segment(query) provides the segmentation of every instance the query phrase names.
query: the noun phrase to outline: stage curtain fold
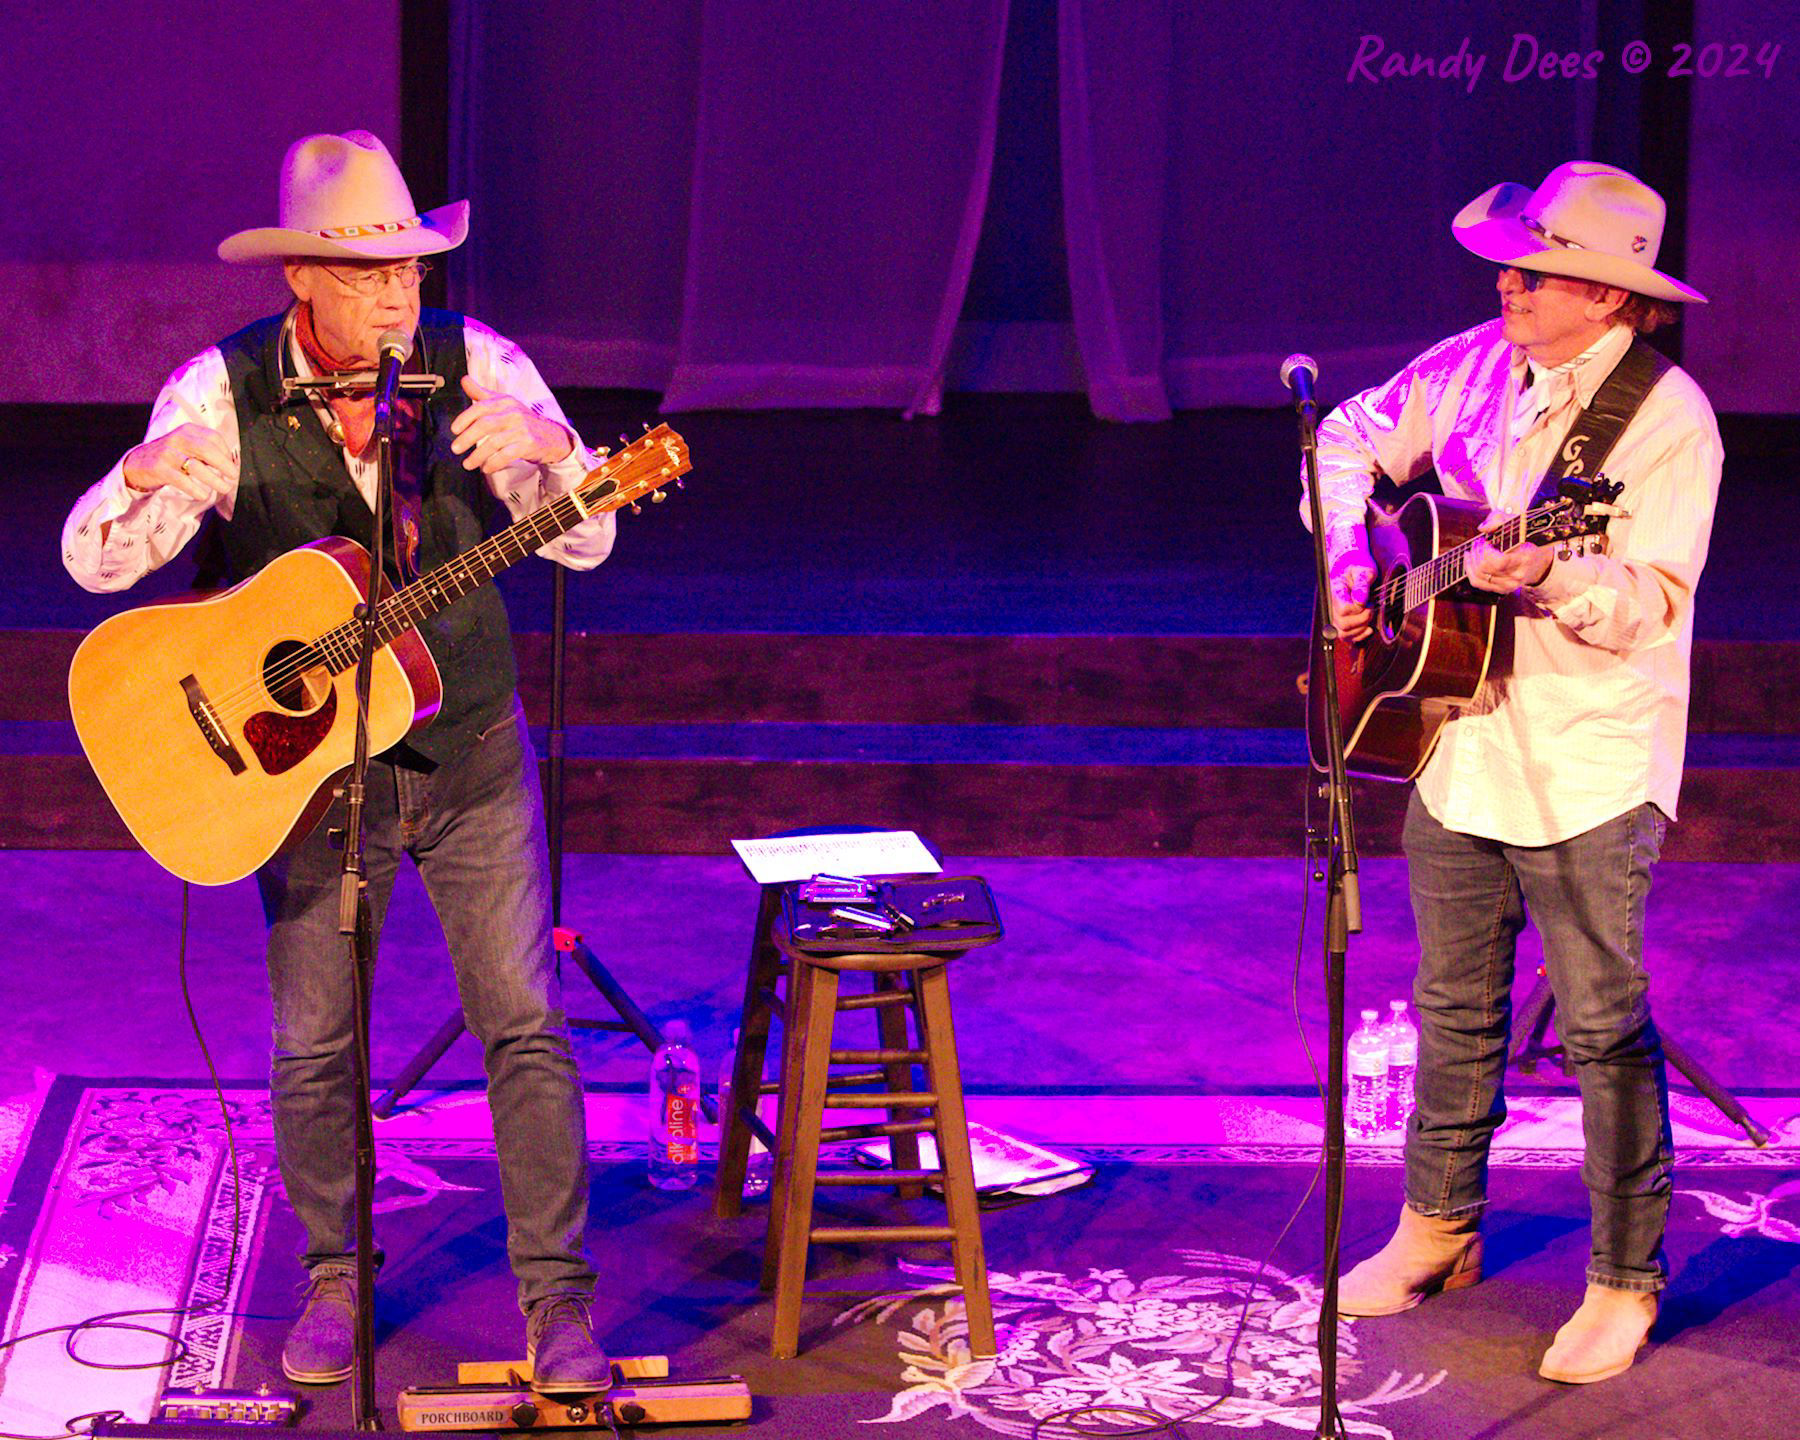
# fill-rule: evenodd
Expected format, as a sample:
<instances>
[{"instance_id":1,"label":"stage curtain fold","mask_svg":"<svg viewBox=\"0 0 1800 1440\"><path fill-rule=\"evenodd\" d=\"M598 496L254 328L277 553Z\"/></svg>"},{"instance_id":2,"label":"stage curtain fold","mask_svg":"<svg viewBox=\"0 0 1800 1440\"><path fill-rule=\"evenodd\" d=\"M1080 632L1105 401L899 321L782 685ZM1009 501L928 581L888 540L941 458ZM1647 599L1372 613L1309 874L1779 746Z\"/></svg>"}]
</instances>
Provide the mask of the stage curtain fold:
<instances>
[{"instance_id":1,"label":"stage curtain fold","mask_svg":"<svg viewBox=\"0 0 1800 1440\"><path fill-rule=\"evenodd\" d=\"M1060 0L1058 61L1064 210L1073 319L1093 410L1104 419L1157 420L1177 409L1280 403L1279 364L1288 353L1307 350L1321 362L1321 395L1333 399L1379 381L1429 344L1493 315L1493 270L1463 254L1448 237L1448 219L1483 187L1506 178L1535 184L1555 162L1587 153L1590 127L1578 87L1541 85L1528 92L1495 76L1512 30L1533 29L1543 47L1573 50L1582 41L1585 6L1483 4L1466 14L1420 9L1384 19L1351 0L1321 0L1300 18L1289 6L1184 6L1172 0ZM1444 72L1371 82L1352 63L1365 45ZM1457 68L1485 48L1496 50L1473 85Z\"/></svg>"},{"instance_id":2,"label":"stage curtain fold","mask_svg":"<svg viewBox=\"0 0 1800 1440\"><path fill-rule=\"evenodd\" d=\"M786 9L739 3L707 3L703 25L694 174L678 352L664 410L790 406L868 406L931 410L964 294L985 208L996 130L1007 0L883 0L855 6Z\"/></svg>"},{"instance_id":3,"label":"stage curtain fold","mask_svg":"<svg viewBox=\"0 0 1800 1440\"><path fill-rule=\"evenodd\" d=\"M1007 0L892 0L831 8L671 0L596 5L554 0L524 8L461 2L455 10L453 174L485 236L453 264L452 300L520 340L552 383L662 389L664 410L844 405L933 410L981 228L992 167Z\"/></svg>"}]
</instances>

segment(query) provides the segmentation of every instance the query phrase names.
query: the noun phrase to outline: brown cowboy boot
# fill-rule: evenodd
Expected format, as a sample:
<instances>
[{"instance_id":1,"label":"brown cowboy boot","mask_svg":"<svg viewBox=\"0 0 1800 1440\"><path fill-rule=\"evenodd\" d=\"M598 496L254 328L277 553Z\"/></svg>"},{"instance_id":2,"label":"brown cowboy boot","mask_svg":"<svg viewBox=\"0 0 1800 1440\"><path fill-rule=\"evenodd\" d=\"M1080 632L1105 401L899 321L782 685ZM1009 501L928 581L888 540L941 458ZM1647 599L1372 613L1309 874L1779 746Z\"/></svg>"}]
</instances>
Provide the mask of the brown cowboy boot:
<instances>
[{"instance_id":1,"label":"brown cowboy boot","mask_svg":"<svg viewBox=\"0 0 1800 1440\"><path fill-rule=\"evenodd\" d=\"M1369 1317L1398 1313L1414 1307L1428 1294L1472 1285L1481 1279L1482 1241L1479 1231L1479 1211L1452 1218L1428 1217L1403 1204L1396 1234L1380 1252L1356 1265L1339 1281L1338 1312L1344 1316Z\"/></svg>"},{"instance_id":2,"label":"brown cowboy boot","mask_svg":"<svg viewBox=\"0 0 1800 1440\"><path fill-rule=\"evenodd\" d=\"M1586 1384L1608 1379L1630 1368L1648 1336L1657 1312L1656 1294L1589 1284L1582 1304L1568 1322L1559 1329L1540 1366L1541 1377L1566 1384Z\"/></svg>"}]
</instances>

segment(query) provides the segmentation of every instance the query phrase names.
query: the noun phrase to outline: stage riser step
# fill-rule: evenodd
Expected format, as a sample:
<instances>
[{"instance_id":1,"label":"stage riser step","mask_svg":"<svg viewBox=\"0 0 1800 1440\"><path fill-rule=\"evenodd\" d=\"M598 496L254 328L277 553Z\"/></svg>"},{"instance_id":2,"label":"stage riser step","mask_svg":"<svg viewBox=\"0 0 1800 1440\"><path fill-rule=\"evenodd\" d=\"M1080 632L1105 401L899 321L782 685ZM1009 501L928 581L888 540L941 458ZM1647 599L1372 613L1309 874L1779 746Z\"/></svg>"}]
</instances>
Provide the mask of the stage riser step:
<instances>
[{"instance_id":1,"label":"stage riser step","mask_svg":"<svg viewBox=\"0 0 1800 1440\"><path fill-rule=\"evenodd\" d=\"M1297 636L957 636L692 633L667 635L577 634L568 641L567 721L573 725L785 723L1086 726L1162 728L1292 728L1303 714L1295 679L1305 667L1306 641ZM1720 642L1696 645L1690 728L1699 733L1800 734L1800 642ZM64 678L80 633L55 630L0 630L0 673L25 679L0 690L0 721L51 722L68 719ZM528 713L540 725L548 719L549 638L521 633L516 643Z\"/></svg>"},{"instance_id":2,"label":"stage riser step","mask_svg":"<svg viewBox=\"0 0 1800 1440\"><path fill-rule=\"evenodd\" d=\"M1250 857L1297 853L1308 774L1297 766L937 764L700 760L674 758L567 762L565 844L575 852L723 855L730 840L849 818L871 825L918 829L946 851L965 855ZM1800 770L1736 769L1691 770L1684 782L1681 823L1671 828L1666 858L1718 862L1800 862ZM79 755L0 756L0 848L127 849L133 844ZM1408 786L1359 781L1358 822L1361 847L1369 855L1396 854Z\"/></svg>"}]
</instances>

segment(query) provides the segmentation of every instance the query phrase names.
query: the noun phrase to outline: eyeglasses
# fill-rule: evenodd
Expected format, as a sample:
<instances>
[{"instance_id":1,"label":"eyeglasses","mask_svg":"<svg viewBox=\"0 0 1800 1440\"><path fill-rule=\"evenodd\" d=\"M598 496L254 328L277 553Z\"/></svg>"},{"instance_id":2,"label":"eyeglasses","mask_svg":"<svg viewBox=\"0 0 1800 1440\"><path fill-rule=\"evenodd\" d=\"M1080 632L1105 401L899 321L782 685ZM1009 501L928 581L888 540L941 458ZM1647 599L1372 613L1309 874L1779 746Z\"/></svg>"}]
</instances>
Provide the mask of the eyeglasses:
<instances>
[{"instance_id":1,"label":"eyeglasses","mask_svg":"<svg viewBox=\"0 0 1800 1440\"><path fill-rule=\"evenodd\" d=\"M427 262L411 261L403 264L360 270L346 274L327 266L320 267L351 291L363 296L374 296L385 288L390 278L397 280L403 289L411 290L417 287L432 268Z\"/></svg>"},{"instance_id":2,"label":"eyeglasses","mask_svg":"<svg viewBox=\"0 0 1800 1440\"><path fill-rule=\"evenodd\" d=\"M1519 275L1524 287L1527 292L1536 292L1549 277L1546 273L1513 266L1500 266L1502 273L1510 269Z\"/></svg>"}]
</instances>

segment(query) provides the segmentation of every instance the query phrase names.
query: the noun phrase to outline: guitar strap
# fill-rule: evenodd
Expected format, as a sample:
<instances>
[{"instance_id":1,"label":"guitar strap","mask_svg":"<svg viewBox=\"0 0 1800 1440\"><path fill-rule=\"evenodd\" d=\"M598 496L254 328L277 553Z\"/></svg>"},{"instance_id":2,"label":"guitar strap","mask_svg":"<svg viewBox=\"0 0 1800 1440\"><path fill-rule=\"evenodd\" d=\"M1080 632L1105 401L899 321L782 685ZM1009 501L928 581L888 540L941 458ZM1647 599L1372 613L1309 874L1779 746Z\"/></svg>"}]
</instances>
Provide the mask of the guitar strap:
<instances>
[{"instance_id":1,"label":"guitar strap","mask_svg":"<svg viewBox=\"0 0 1800 1440\"><path fill-rule=\"evenodd\" d=\"M1539 500L1553 496L1560 481L1566 478L1594 479L1622 432L1671 363L1639 335L1572 425L1557 452L1557 462L1538 491Z\"/></svg>"}]
</instances>

